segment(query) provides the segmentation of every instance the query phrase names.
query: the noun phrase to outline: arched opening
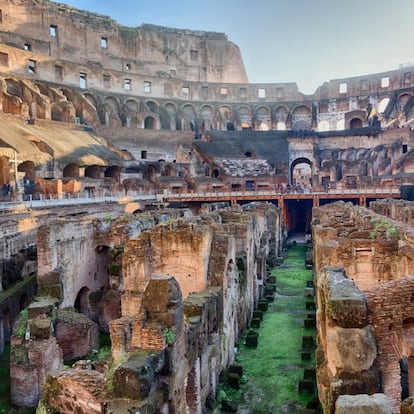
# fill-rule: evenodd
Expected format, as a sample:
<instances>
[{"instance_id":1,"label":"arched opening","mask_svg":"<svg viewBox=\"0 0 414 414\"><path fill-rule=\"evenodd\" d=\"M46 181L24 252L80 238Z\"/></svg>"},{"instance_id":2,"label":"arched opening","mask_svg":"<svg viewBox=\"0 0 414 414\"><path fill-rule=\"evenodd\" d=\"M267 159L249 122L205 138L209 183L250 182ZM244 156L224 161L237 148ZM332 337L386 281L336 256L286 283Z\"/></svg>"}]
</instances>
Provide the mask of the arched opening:
<instances>
[{"instance_id":1,"label":"arched opening","mask_svg":"<svg viewBox=\"0 0 414 414\"><path fill-rule=\"evenodd\" d=\"M312 184L312 164L310 160L306 158L298 158L291 164L290 175L290 185L297 187L297 191L307 191L311 188Z\"/></svg>"},{"instance_id":2,"label":"arched opening","mask_svg":"<svg viewBox=\"0 0 414 414\"><path fill-rule=\"evenodd\" d=\"M118 182L120 182L120 177L122 168L118 166L109 166L105 171L104 176L113 178Z\"/></svg>"},{"instance_id":3,"label":"arched opening","mask_svg":"<svg viewBox=\"0 0 414 414\"><path fill-rule=\"evenodd\" d=\"M329 121L325 120L318 123L318 131L322 132L323 131L329 131L330 125L329 126Z\"/></svg>"},{"instance_id":4,"label":"arched opening","mask_svg":"<svg viewBox=\"0 0 414 414\"><path fill-rule=\"evenodd\" d=\"M85 315L89 315L89 294L90 290L85 286L86 287L81 288L77 295L75 300L74 307L79 312Z\"/></svg>"},{"instance_id":5,"label":"arched opening","mask_svg":"<svg viewBox=\"0 0 414 414\"><path fill-rule=\"evenodd\" d=\"M73 164L68 164L63 170L63 176L64 178L67 177L79 178L79 167L77 164L71 163Z\"/></svg>"},{"instance_id":6,"label":"arched opening","mask_svg":"<svg viewBox=\"0 0 414 414\"><path fill-rule=\"evenodd\" d=\"M154 118L150 116L148 117L146 117L144 121L144 128L147 129L151 129L151 130L155 129L156 122Z\"/></svg>"},{"instance_id":7,"label":"arched opening","mask_svg":"<svg viewBox=\"0 0 414 414\"><path fill-rule=\"evenodd\" d=\"M350 122L350 129L353 129L362 128L363 124L361 119L357 118L353 118Z\"/></svg>"},{"instance_id":8,"label":"arched opening","mask_svg":"<svg viewBox=\"0 0 414 414\"><path fill-rule=\"evenodd\" d=\"M292 113L292 130L296 131L303 130L309 130L311 129L312 121L312 113L310 108L306 106L302 105L294 109Z\"/></svg>"},{"instance_id":9,"label":"arched opening","mask_svg":"<svg viewBox=\"0 0 414 414\"><path fill-rule=\"evenodd\" d=\"M255 129L257 130L266 131L272 129L271 113L268 107L259 107L256 113L256 125Z\"/></svg>"},{"instance_id":10,"label":"arched opening","mask_svg":"<svg viewBox=\"0 0 414 414\"><path fill-rule=\"evenodd\" d=\"M219 176L219 171L218 169L214 169L211 173L211 176L214 178L218 178Z\"/></svg>"},{"instance_id":11,"label":"arched opening","mask_svg":"<svg viewBox=\"0 0 414 414\"><path fill-rule=\"evenodd\" d=\"M251 129L252 127L252 116L250 108L246 107L240 107L238 113L239 111L239 116L242 129Z\"/></svg>"},{"instance_id":12,"label":"arched opening","mask_svg":"<svg viewBox=\"0 0 414 414\"><path fill-rule=\"evenodd\" d=\"M33 161L24 161L24 162L18 165L17 171L20 173L24 173L24 175L23 179L26 180L34 180L35 178L35 166Z\"/></svg>"},{"instance_id":13,"label":"arched opening","mask_svg":"<svg viewBox=\"0 0 414 414\"><path fill-rule=\"evenodd\" d=\"M101 173L100 168L98 165L93 165L85 168L85 174L84 172L85 177L91 178L98 179L101 177Z\"/></svg>"}]
</instances>

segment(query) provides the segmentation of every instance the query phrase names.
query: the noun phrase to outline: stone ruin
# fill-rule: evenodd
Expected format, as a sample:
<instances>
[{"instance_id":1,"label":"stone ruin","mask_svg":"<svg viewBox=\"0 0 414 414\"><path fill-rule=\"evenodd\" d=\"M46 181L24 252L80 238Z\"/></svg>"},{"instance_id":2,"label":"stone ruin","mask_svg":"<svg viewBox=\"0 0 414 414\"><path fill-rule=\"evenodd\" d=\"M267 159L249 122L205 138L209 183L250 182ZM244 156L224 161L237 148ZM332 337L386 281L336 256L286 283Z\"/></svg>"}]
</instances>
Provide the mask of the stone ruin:
<instances>
[{"instance_id":1,"label":"stone ruin","mask_svg":"<svg viewBox=\"0 0 414 414\"><path fill-rule=\"evenodd\" d=\"M365 407L376 413L412 413L412 398L408 398L414 390L413 352L414 275L414 230L410 222L414 208L411 202L386 200L372 203L369 209L342 202L337 202L314 209L312 222L317 314L317 374L318 392L324 413L359 413Z\"/></svg>"},{"instance_id":2,"label":"stone ruin","mask_svg":"<svg viewBox=\"0 0 414 414\"><path fill-rule=\"evenodd\" d=\"M37 235L38 253L38 295L16 324L11 341L11 391L13 404L22 407L38 407L38 412L123 413L132 412L199 413L215 398L220 375L234 360L236 341L247 326L262 295L267 259L281 256L283 230L279 210L271 204L264 203L208 212L200 216L193 216L187 211L173 210L105 218L60 219L40 228ZM109 358L94 360L86 356L98 351L99 331L110 332L111 348ZM75 361L73 365L63 365Z\"/></svg>"}]
</instances>

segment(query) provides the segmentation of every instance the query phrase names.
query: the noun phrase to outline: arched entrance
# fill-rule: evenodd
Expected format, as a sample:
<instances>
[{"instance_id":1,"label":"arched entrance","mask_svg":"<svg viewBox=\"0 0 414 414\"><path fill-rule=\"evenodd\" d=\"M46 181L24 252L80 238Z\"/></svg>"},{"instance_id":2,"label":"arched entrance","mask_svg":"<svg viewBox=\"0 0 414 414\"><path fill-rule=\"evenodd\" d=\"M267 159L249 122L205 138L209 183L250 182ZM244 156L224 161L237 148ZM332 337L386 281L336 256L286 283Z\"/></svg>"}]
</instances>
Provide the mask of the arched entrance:
<instances>
[{"instance_id":1,"label":"arched entrance","mask_svg":"<svg viewBox=\"0 0 414 414\"><path fill-rule=\"evenodd\" d=\"M85 315L89 315L89 294L90 290L85 285L84 287L80 289L75 300L74 306L76 310Z\"/></svg>"},{"instance_id":2,"label":"arched entrance","mask_svg":"<svg viewBox=\"0 0 414 414\"><path fill-rule=\"evenodd\" d=\"M312 165L311 161L307 158L301 157L293 161L290 168L290 182L289 182L291 186L297 186L299 190L307 191L311 188L312 184Z\"/></svg>"}]
</instances>

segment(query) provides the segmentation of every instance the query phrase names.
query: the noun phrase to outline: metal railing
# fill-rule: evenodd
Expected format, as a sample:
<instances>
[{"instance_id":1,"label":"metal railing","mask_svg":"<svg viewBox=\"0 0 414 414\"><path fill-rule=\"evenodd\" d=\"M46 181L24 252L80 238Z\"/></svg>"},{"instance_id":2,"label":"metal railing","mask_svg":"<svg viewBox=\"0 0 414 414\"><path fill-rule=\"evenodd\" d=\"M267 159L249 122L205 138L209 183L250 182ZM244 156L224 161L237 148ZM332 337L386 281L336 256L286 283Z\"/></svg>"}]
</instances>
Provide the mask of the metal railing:
<instances>
[{"instance_id":1,"label":"metal railing","mask_svg":"<svg viewBox=\"0 0 414 414\"><path fill-rule=\"evenodd\" d=\"M333 196L344 197L353 195L358 196L370 196L381 195L400 196L400 191L399 187L366 187L355 189L337 189L333 188L322 191L311 191L309 188L302 191L267 191L225 191L177 193L166 190L160 193L150 192L151 193L135 192L130 191L126 196L124 192L116 193L112 193L101 196L96 196L85 194L61 194L60 197L46 196L40 196L39 199L34 199L30 196L26 199L0 201L0 211L50 207L102 203L114 203L125 204L131 202L145 201L156 202L168 202L169 200L192 199L206 199L204 200L223 198L227 199L248 198L272 198L292 195L327 196Z\"/></svg>"},{"instance_id":2,"label":"metal railing","mask_svg":"<svg viewBox=\"0 0 414 414\"><path fill-rule=\"evenodd\" d=\"M222 198L226 197L230 198L251 197L269 197L293 195L303 195L301 194L324 196L328 195L347 196L353 195L357 196L364 195L391 195L395 196L400 194L400 190L399 187L373 187L367 188L353 189L328 189L324 191L313 191L309 190L299 191L239 191L221 192L223 191L205 192L175 193L165 190L164 189L163 198L166 199L211 198Z\"/></svg>"},{"instance_id":3,"label":"metal railing","mask_svg":"<svg viewBox=\"0 0 414 414\"><path fill-rule=\"evenodd\" d=\"M41 199L34 199L30 196L26 199L6 201L0 202L0 211L5 210L13 210L48 207L65 206L86 204L111 203L125 204L130 202L145 201L162 201L162 195L153 193L138 193L129 192L128 196L123 193L113 193L103 196L97 196L81 194L63 194L59 197L48 196L46 197L38 197Z\"/></svg>"}]
</instances>

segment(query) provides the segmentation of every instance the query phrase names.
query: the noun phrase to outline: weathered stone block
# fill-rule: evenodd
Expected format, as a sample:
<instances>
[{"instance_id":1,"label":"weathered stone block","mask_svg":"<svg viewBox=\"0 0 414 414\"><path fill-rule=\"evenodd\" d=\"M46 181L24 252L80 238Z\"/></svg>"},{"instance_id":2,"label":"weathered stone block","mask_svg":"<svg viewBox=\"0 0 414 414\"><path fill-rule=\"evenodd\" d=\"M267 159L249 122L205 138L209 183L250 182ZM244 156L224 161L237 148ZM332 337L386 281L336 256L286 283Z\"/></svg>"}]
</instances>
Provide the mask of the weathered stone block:
<instances>
[{"instance_id":1,"label":"weathered stone block","mask_svg":"<svg viewBox=\"0 0 414 414\"><path fill-rule=\"evenodd\" d=\"M340 395L336 401L335 408L335 414L392 414L392 409L391 404L387 397L383 394L378 394L368 395L365 394L361 395Z\"/></svg>"},{"instance_id":2,"label":"weathered stone block","mask_svg":"<svg viewBox=\"0 0 414 414\"><path fill-rule=\"evenodd\" d=\"M327 358L332 369L336 371L345 371L349 373L355 373L364 371L371 368L377 355L377 351L374 334L372 326L367 326L361 329L351 328L346 329L337 327L327 330L326 337L326 350Z\"/></svg>"},{"instance_id":3,"label":"weathered stone block","mask_svg":"<svg viewBox=\"0 0 414 414\"><path fill-rule=\"evenodd\" d=\"M246 336L246 346L250 348L257 348L258 344L258 340L259 334L253 331L249 331Z\"/></svg>"},{"instance_id":4,"label":"weathered stone block","mask_svg":"<svg viewBox=\"0 0 414 414\"><path fill-rule=\"evenodd\" d=\"M229 372L227 376L227 381L230 387L237 390L240 389L240 376L236 373Z\"/></svg>"},{"instance_id":5,"label":"weathered stone block","mask_svg":"<svg viewBox=\"0 0 414 414\"><path fill-rule=\"evenodd\" d=\"M252 328L256 328L256 329L260 327L261 321L261 319L259 318L252 318L251 323L250 323Z\"/></svg>"},{"instance_id":6,"label":"weathered stone block","mask_svg":"<svg viewBox=\"0 0 414 414\"><path fill-rule=\"evenodd\" d=\"M241 365L230 365L228 371L230 373L235 373L239 375L239 377L242 377L243 375L243 366Z\"/></svg>"},{"instance_id":7,"label":"weathered stone block","mask_svg":"<svg viewBox=\"0 0 414 414\"><path fill-rule=\"evenodd\" d=\"M343 269L339 269L335 267L327 267L321 272L319 288L325 289L326 295L326 313L328 317L332 319L340 326L346 328L361 328L367 324L367 308L365 296L358 288L355 284L353 280L348 279L345 275Z\"/></svg>"},{"instance_id":8,"label":"weathered stone block","mask_svg":"<svg viewBox=\"0 0 414 414\"><path fill-rule=\"evenodd\" d=\"M315 385L313 381L302 379L304 380L300 380L299 383L298 389L299 393L306 392L314 393L315 389Z\"/></svg>"},{"instance_id":9,"label":"weathered stone block","mask_svg":"<svg viewBox=\"0 0 414 414\"><path fill-rule=\"evenodd\" d=\"M261 320L263 320L263 311L258 310L254 310L256 311L253 311L253 318L257 318Z\"/></svg>"},{"instance_id":10,"label":"weathered stone block","mask_svg":"<svg viewBox=\"0 0 414 414\"><path fill-rule=\"evenodd\" d=\"M164 365L164 352L156 352L158 353L140 351L133 354L130 357L126 362L119 365L115 371L113 379L114 391L116 397L125 398L129 398L137 400L145 399L149 396L156 373L160 372Z\"/></svg>"},{"instance_id":11,"label":"weathered stone block","mask_svg":"<svg viewBox=\"0 0 414 414\"><path fill-rule=\"evenodd\" d=\"M38 318L30 320L30 334L32 339L48 339L51 335L51 323L50 319L46 318Z\"/></svg>"},{"instance_id":12,"label":"weathered stone block","mask_svg":"<svg viewBox=\"0 0 414 414\"><path fill-rule=\"evenodd\" d=\"M259 310L263 312L267 312L268 310L268 301L266 300L259 300L258 303L257 307L258 309Z\"/></svg>"}]
</instances>

